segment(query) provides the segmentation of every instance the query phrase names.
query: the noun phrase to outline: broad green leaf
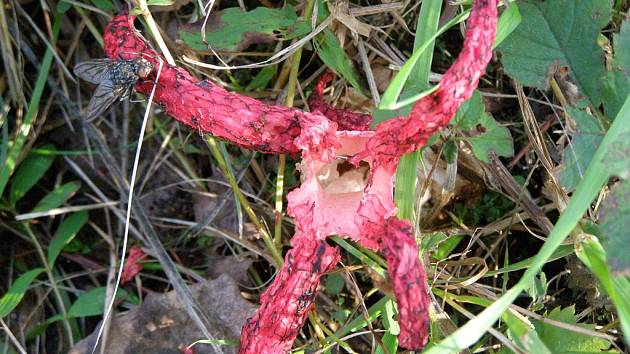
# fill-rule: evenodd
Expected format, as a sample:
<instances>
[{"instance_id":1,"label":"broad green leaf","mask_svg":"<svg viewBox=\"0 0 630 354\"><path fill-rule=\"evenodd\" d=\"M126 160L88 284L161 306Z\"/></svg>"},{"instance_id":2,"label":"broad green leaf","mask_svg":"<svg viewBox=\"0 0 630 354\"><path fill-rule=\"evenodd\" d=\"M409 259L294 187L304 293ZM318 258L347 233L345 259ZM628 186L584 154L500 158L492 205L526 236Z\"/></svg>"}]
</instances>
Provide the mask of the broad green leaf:
<instances>
[{"instance_id":1,"label":"broad green leaf","mask_svg":"<svg viewBox=\"0 0 630 354\"><path fill-rule=\"evenodd\" d=\"M104 304L107 288L105 287L98 287L87 291L79 296L70 307L67 314L69 318L95 316L103 314ZM43 326L44 329L50 324L63 319L62 315L58 314L49 318L44 322L39 324L39 326ZM120 288L117 293L116 298L119 299L123 299L129 296L129 295L124 289Z\"/></svg>"},{"instance_id":2,"label":"broad green leaf","mask_svg":"<svg viewBox=\"0 0 630 354\"><path fill-rule=\"evenodd\" d=\"M68 311L68 317L83 317L101 315L103 312L104 304L107 288L105 287L99 287L90 290L80 295L72 305ZM119 289L117 297L121 295L120 292L123 289Z\"/></svg>"},{"instance_id":3,"label":"broad green leaf","mask_svg":"<svg viewBox=\"0 0 630 354\"><path fill-rule=\"evenodd\" d=\"M600 144L605 133L601 125L595 117L591 116L585 112L572 107L567 107L567 111L576 124L576 132L572 135L570 144L565 149L563 155L562 163L556 173L562 185L569 191L573 191L582 177L596 150Z\"/></svg>"},{"instance_id":4,"label":"broad green leaf","mask_svg":"<svg viewBox=\"0 0 630 354\"><path fill-rule=\"evenodd\" d=\"M295 11L290 5L282 9L272 9L264 7L259 7L251 11L242 11L239 7L228 8L211 15L206 25L206 42L204 42L200 32L202 23L188 24L183 26L178 29L179 36L188 46L195 50L204 51L209 49L208 45L216 50L229 51L236 51L243 50L255 43L269 43L279 39L277 33L285 34L289 32L291 26L295 24L298 19Z\"/></svg>"},{"instance_id":5,"label":"broad green leaf","mask_svg":"<svg viewBox=\"0 0 630 354\"><path fill-rule=\"evenodd\" d=\"M76 181L72 181L64 184L56 188L39 201L35 207L31 212L38 212L47 211L58 207L61 205L74 195L74 194L81 186L80 182Z\"/></svg>"},{"instance_id":6,"label":"broad green leaf","mask_svg":"<svg viewBox=\"0 0 630 354\"><path fill-rule=\"evenodd\" d=\"M476 127L481 126L480 132L473 135L460 138L466 141L471 145L473 152L478 159L485 162L489 162L489 154L492 150L499 156L513 156L513 141L510 133L508 129L500 125L486 112L481 96L476 89L471 98L464 103L453 120L453 124L464 130L470 130Z\"/></svg>"},{"instance_id":7,"label":"broad green leaf","mask_svg":"<svg viewBox=\"0 0 630 354\"><path fill-rule=\"evenodd\" d=\"M613 35L614 56L612 69L608 74L608 78L604 81L604 85L602 97L606 114L610 117L616 116L619 110L630 93L630 21L625 21L622 25L619 33Z\"/></svg>"},{"instance_id":8,"label":"broad green leaf","mask_svg":"<svg viewBox=\"0 0 630 354\"><path fill-rule=\"evenodd\" d=\"M326 29L315 38L314 42L318 56L326 65L329 68L346 79L354 88L363 93L365 93L359 83L359 77L346 53L335 36L330 30Z\"/></svg>"},{"instance_id":9,"label":"broad green leaf","mask_svg":"<svg viewBox=\"0 0 630 354\"><path fill-rule=\"evenodd\" d=\"M485 113L485 109L481 95L478 90L475 90L470 98L461 105L457 113L451 122L451 124L463 130L469 130L476 127L481 121L482 117Z\"/></svg>"},{"instance_id":10,"label":"broad green leaf","mask_svg":"<svg viewBox=\"0 0 630 354\"><path fill-rule=\"evenodd\" d=\"M43 177L45 173L51 166L55 158L55 155L29 154L26 159L22 162L11 180L9 199L10 204L13 205L18 201ZM54 150L54 146L50 145L45 147L50 150Z\"/></svg>"},{"instance_id":11,"label":"broad green leaf","mask_svg":"<svg viewBox=\"0 0 630 354\"><path fill-rule=\"evenodd\" d=\"M630 246L630 207L630 180L625 180L616 184L606 198L600 210L600 223L602 228L603 236L601 242L607 254L607 260L612 272L614 276L630 276L630 257L628 257L628 253Z\"/></svg>"},{"instance_id":12,"label":"broad green leaf","mask_svg":"<svg viewBox=\"0 0 630 354\"><path fill-rule=\"evenodd\" d=\"M605 75L602 51L597 44L597 38L602 27L608 24L610 19L611 5L609 0L555 0L551 1L531 0L518 1L522 19L521 23L499 48L502 53L502 60L506 72L524 85L544 89L549 66L555 62L570 67L572 76L584 94L589 97L591 102L596 105L601 102L601 86Z\"/></svg>"},{"instance_id":13,"label":"broad green leaf","mask_svg":"<svg viewBox=\"0 0 630 354\"><path fill-rule=\"evenodd\" d=\"M19 303L30 285L35 278L45 270L42 268L36 268L25 273L18 277L5 294L0 299L0 318L2 318L10 313Z\"/></svg>"},{"instance_id":14,"label":"broad green leaf","mask_svg":"<svg viewBox=\"0 0 630 354\"><path fill-rule=\"evenodd\" d=\"M550 351L555 354L599 353L610 348L610 343L603 339L567 330L551 324L536 320L532 320L533 323L540 338ZM552 310L546 317L550 319L585 328L594 329L596 325L584 324L578 324L574 307L571 306L560 310L560 306Z\"/></svg>"},{"instance_id":15,"label":"broad green leaf","mask_svg":"<svg viewBox=\"0 0 630 354\"><path fill-rule=\"evenodd\" d=\"M479 135L470 137L465 139L469 142L476 157L482 161L486 162L490 162L489 155L491 151L495 153L499 156L509 157L514 155L513 142L511 135L508 129L498 124L491 116L484 114L481 124L485 131Z\"/></svg>"},{"instance_id":16,"label":"broad green leaf","mask_svg":"<svg viewBox=\"0 0 630 354\"><path fill-rule=\"evenodd\" d=\"M80 211L70 215L60 224L53 238L50 243L48 250L48 263L51 268L59 254L68 243L70 243L80 230L88 221L88 211Z\"/></svg>"},{"instance_id":17,"label":"broad green leaf","mask_svg":"<svg viewBox=\"0 0 630 354\"><path fill-rule=\"evenodd\" d=\"M260 70L248 85L246 86L245 91L254 91L264 89L274 76L276 73L276 66L266 66Z\"/></svg>"}]
</instances>

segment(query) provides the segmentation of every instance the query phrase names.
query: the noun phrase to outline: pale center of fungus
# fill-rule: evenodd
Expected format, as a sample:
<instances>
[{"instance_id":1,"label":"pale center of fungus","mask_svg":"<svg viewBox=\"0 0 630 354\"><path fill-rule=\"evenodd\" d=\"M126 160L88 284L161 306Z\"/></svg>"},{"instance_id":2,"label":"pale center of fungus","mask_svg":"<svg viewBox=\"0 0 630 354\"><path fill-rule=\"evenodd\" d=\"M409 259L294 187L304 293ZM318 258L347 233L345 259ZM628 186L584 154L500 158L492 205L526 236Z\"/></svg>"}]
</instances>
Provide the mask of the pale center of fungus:
<instances>
[{"instance_id":1,"label":"pale center of fungus","mask_svg":"<svg viewBox=\"0 0 630 354\"><path fill-rule=\"evenodd\" d=\"M369 173L369 165L366 161L361 161L360 166L356 167L344 159L339 158L327 164L320 169L317 174L317 180L325 192L331 194L337 194L362 192L366 186Z\"/></svg>"}]
</instances>

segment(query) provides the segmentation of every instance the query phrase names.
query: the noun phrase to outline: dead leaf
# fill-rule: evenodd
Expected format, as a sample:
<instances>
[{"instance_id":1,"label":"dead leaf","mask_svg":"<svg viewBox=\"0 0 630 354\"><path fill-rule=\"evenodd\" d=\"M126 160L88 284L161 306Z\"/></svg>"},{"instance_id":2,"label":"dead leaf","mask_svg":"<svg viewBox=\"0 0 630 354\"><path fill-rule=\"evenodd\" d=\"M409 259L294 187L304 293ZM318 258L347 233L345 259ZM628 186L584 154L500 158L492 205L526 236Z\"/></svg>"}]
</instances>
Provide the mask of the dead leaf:
<instances>
[{"instance_id":1,"label":"dead leaf","mask_svg":"<svg viewBox=\"0 0 630 354\"><path fill-rule=\"evenodd\" d=\"M196 341L205 338L187 314L177 294L172 291L164 294L149 294L144 300L143 304L123 314L114 317L110 328L108 342L104 353L113 354L142 353L180 354L182 349ZM209 329L216 339L238 340L241 331L241 327L247 318L253 314L255 306L243 299L234 280L229 275L223 275L218 278L202 284L196 284L190 287L193 295L213 320L215 325ZM98 330L98 326L93 333L79 342L70 350L68 354L91 354ZM202 344L195 346L196 354L212 353L210 347ZM236 346L224 346L224 353L236 353Z\"/></svg>"}]
</instances>

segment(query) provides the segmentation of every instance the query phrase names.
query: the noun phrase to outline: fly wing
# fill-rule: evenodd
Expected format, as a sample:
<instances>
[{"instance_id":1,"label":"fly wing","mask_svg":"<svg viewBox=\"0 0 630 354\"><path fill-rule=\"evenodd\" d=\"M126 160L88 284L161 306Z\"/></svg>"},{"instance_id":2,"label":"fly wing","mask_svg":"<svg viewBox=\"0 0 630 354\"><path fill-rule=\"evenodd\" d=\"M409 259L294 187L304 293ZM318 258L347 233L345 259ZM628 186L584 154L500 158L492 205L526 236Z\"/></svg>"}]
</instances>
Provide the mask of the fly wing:
<instances>
[{"instance_id":1,"label":"fly wing","mask_svg":"<svg viewBox=\"0 0 630 354\"><path fill-rule=\"evenodd\" d=\"M101 115L110 106L117 100L121 98L125 94L126 88L123 86L115 86L111 80L107 79L100 82L91 99L88 105L87 112L85 119L91 121Z\"/></svg>"},{"instance_id":2,"label":"fly wing","mask_svg":"<svg viewBox=\"0 0 630 354\"><path fill-rule=\"evenodd\" d=\"M110 71L116 63L109 59L94 59L78 63L74 68L74 73L79 77L84 80L94 84L98 84L104 81L109 79L110 75Z\"/></svg>"}]
</instances>

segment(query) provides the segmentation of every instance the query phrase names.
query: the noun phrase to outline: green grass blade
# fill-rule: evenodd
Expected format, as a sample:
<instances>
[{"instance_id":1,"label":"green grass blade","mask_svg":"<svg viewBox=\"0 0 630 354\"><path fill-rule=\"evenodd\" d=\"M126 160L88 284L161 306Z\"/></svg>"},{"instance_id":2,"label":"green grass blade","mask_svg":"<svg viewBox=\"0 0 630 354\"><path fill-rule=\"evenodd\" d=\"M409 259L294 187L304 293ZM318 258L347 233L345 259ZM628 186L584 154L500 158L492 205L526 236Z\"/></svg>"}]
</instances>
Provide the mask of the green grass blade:
<instances>
[{"instance_id":1,"label":"green grass blade","mask_svg":"<svg viewBox=\"0 0 630 354\"><path fill-rule=\"evenodd\" d=\"M498 21L497 26L497 31L495 36L495 40L492 48L495 48L501 44L505 38L507 38L521 22L522 19L517 5L515 2L511 2L508 6L506 10L502 13Z\"/></svg>"},{"instance_id":2,"label":"green grass blade","mask_svg":"<svg viewBox=\"0 0 630 354\"><path fill-rule=\"evenodd\" d=\"M13 173L16 167L18 158L22 152L25 142L34 122L35 117L37 113L43 92L46 85L53 58L53 52L48 48L45 52L31 97L28 105L26 114L22 123L18 129L18 134L10 149L5 162L0 172L0 196L2 195L10 177ZM53 37L52 44L56 39L60 30L61 16L56 16L53 26Z\"/></svg>"},{"instance_id":3,"label":"green grass blade","mask_svg":"<svg viewBox=\"0 0 630 354\"><path fill-rule=\"evenodd\" d=\"M410 59L405 65L411 64L409 74L413 73L413 77L409 81L410 90L417 91L424 91L429 89L429 78L430 70L433 58L433 51L435 43L435 39L441 33L438 30L438 24L442 5L442 1L423 2L419 16L414 45L414 55L417 59L414 61ZM404 219L413 220L416 197L416 192L417 168L420 156L420 151L416 151L402 157L398 167L397 166L395 197L396 204L398 208L398 217ZM386 93L395 85L390 85ZM393 98L387 98L388 101Z\"/></svg>"},{"instance_id":4,"label":"green grass blade","mask_svg":"<svg viewBox=\"0 0 630 354\"><path fill-rule=\"evenodd\" d=\"M433 41L440 35L453 26L465 20L469 15L471 11L467 11L460 14L449 21L432 35L419 47L415 49L413 54L402 67L398 74L394 77L383 96L380 103L379 108L384 109L392 109L402 91L405 84L412 73L415 65L426 51L431 47L432 48ZM430 4L433 2L427 2L424 4Z\"/></svg>"}]
</instances>

